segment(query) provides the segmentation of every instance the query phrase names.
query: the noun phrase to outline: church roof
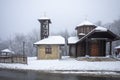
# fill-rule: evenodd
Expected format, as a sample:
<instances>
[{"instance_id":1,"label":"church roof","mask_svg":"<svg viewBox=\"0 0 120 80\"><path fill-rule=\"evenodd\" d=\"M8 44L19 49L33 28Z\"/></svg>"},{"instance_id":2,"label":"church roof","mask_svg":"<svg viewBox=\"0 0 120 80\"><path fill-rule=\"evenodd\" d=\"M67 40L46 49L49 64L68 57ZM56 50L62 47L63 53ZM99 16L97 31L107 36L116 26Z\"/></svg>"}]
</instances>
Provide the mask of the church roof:
<instances>
[{"instance_id":1,"label":"church roof","mask_svg":"<svg viewBox=\"0 0 120 80\"><path fill-rule=\"evenodd\" d=\"M90 25L95 25L92 23L87 20L86 20L81 23L76 26L79 26Z\"/></svg>"},{"instance_id":2,"label":"church roof","mask_svg":"<svg viewBox=\"0 0 120 80\"><path fill-rule=\"evenodd\" d=\"M105 27L97 26L96 28L91 31L87 34L82 37L83 38L78 39L77 35L76 37L72 37L68 38L68 44L75 44L84 40L89 37L90 38L101 38L102 40L102 38L106 39L104 38L108 39L106 38L113 40L113 41L118 40L120 39L120 37L115 34L106 28Z\"/></svg>"},{"instance_id":3,"label":"church roof","mask_svg":"<svg viewBox=\"0 0 120 80\"><path fill-rule=\"evenodd\" d=\"M49 37L41 40L33 44L36 44L34 45L47 44L65 44L65 39L61 36L49 36Z\"/></svg>"},{"instance_id":4,"label":"church roof","mask_svg":"<svg viewBox=\"0 0 120 80\"><path fill-rule=\"evenodd\" d=\"M107 31L108 29L104 27L98 26L94 29L96 30L103 31Z\"/></svg>"},{"instance_id":5,"label":"church roof","mask_svg":"<svg viewBox=\"0 0 120 80\"><path fill-rule=\"evenodd\" d=\"M115 40L119 40L120 38L120 37L115 34L106 28L99 26L97 26L97 27L84 36L82 38L81 37L79 41L81 41L87 38L87 37L100 38L108 38L114 41Z\"/></svg>"}]
</instances>

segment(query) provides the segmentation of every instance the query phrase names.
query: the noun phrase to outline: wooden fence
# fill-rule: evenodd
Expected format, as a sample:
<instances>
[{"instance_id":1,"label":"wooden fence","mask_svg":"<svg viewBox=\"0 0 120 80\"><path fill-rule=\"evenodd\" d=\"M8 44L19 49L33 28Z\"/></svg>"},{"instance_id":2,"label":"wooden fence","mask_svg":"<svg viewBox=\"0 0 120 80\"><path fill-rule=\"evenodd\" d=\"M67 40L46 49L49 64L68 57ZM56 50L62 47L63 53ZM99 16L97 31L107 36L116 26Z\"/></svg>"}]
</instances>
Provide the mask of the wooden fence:
<instances>
[{"instance_id":1,"label":"wooden fence","mask_svg":"<svg viewBox=\"0 0 120 80\"><path fill-rule=\"evenodd\" d=\"M17 54L15 55L10 55L4 56L6 55L0 55L0 63L18 63L27 64L27 57L23 55Z\"/></svg>"}]
</instances>

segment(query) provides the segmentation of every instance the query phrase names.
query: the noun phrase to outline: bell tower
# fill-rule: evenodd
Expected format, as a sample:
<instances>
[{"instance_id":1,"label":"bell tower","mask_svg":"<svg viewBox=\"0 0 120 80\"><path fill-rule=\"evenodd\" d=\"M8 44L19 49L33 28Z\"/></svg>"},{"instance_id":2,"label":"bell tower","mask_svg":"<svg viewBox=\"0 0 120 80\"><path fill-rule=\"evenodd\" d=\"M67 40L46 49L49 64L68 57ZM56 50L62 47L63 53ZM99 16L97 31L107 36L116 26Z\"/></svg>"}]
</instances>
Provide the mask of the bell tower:
<instances>
[{"instance_id":1,"label":"bell tower","mask_svg":"<svg viewBox=\"0 0 120 80\"><path fill-rule=\"evenodd\" d=\"M39 19L38 20L40 23L40 36L41 40L48 37L49 35L49 25L51 22L52 21L48 18L46 17L42 17Z\"/></svg>"}]
</instances>

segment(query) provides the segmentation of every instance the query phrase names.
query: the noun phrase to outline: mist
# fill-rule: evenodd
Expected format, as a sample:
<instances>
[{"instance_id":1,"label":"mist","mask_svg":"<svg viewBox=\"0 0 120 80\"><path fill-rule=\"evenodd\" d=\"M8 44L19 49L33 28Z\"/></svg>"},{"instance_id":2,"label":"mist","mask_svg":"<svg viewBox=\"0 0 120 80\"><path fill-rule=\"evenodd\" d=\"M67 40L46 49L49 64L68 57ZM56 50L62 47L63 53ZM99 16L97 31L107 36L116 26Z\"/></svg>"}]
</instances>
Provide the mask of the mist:
<instances>
[{"instance_id":1,"label":"mist","mask_svg":"<svg viewBox=\"0 0 120 80\"><path fill-rule=\"evenodd\" d=\"M34 29L39 29L40 25L40 24L37 20L41 17L45 15L51 19L52 23L50 26L50 32L52 33L56 33L64 30L68 30L68 32L73 32L75 29L76 25L80 24L81 22L85 20L85 18L94 23L98 21L102 21L103 24L107 23L112 22L120 17L120 0L0 0L0 37L3 41L4 40L11 37L17 33L21 33L26 34L33 30Z\"/></svg>"}]
</instances>

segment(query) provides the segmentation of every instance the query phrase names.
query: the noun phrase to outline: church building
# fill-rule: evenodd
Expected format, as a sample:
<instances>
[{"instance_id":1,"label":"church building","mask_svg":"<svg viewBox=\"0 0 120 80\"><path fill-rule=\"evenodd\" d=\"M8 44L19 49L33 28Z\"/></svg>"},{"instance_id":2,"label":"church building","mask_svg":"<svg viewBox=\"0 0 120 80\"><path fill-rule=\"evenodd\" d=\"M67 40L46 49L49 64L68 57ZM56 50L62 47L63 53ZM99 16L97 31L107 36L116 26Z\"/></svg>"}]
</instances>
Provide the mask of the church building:
<instances>
[{"instance_id":1,"label":"church building","mask_svg":"<svg viewBox=\"0 0 120 80\"><path fill-rule=\"evenodd\" d=\"M109 55L113 54L112 53L112 42L120 39L118 36L106 28L105 27L97 26L90 22L86 20L84 21L80 24L76 26L75 30L77 31L77 36L73 37L69 37L68 39L69 51L69 56L73 57L77 57L92 56L106 56L106 44L108 41L109 45Z\"/></svg>"}]
</instances>

